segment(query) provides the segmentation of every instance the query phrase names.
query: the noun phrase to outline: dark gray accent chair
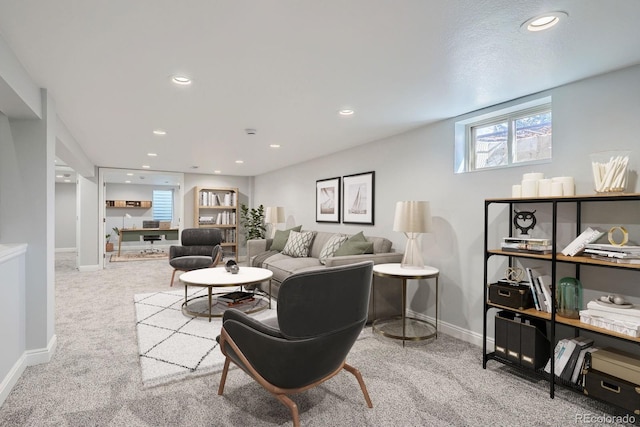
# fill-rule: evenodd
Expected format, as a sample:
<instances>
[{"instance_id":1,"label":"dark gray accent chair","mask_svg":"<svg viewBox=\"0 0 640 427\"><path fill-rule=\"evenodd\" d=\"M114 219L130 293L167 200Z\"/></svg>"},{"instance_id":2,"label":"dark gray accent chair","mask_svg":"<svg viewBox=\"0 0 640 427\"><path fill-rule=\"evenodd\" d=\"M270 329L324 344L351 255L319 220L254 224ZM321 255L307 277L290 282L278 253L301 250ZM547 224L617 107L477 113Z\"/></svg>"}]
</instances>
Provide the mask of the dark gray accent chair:
<instances>
[{"instance_id":1,"label":"dark gray accent chair","mask_svg":"<svg viewBox=\"0 0 640 427\"><path fill-rule=\"evenodd\" d=\"M366 323L372 279L373 262L365 262L292 274L283 281L280 288L277 307L277 328L260 322L235 309L229 309L224 312L221 334L218 338L221 351L226 357L218 392L222 396L230 362L236 364L285 405L291 412L294 426L299 426L299 416L297 406L287 395L305 391L322 383L345 369L357 378L367 404L371 408L372 404L360 371L346 363L346 357Z\"/></svg>"},{"instance_id":2,"label":"dark gray accent chair","mask_svg":"<svg viewBox=\"0 0 640 427\"><path fill-rule=\"evenodd\" d=\"M170 246L169 257L169 263L174 268L171 280L170 286L173 286L175 275L177 271L190 271L198 269L214 267L222 260L222 250L220 245L223 239L221 230L212 228L189 228L183 230L181 236L181 246L174 245Z\"/></svg>"}]
</instances>

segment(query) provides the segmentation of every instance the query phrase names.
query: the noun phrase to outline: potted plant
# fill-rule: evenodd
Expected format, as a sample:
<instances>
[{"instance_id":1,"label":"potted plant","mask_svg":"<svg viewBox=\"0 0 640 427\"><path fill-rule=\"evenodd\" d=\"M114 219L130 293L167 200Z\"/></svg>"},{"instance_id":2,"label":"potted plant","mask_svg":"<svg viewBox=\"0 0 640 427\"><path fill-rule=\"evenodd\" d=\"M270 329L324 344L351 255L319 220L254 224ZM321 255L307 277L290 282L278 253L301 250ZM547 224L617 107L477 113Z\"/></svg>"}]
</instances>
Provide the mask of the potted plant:
<instances>
[{"instance_id":1,"label":"potted plant","mask_svg":"<svg viewBox=\"0 0 640 427\"><path fill-rule=\"evenodd\" d=\"M246 205L242 204L240 208L240 221L243 228L244 228L246 240L264 238L266 230L264 223L264 209L263 205L260 205L256 208L249 209Z\"/></svg>"},{"instance_id":2,"label":"potted plant","mask_svg":"<svg viewBox=\"0 0 640 427\"><path fill-rule=\"evenodd\" d=\"M106 252L112 252L114 249L114 245L111 241L110 243L111 234L106 234Z\"/></svg>"}]
</instances>

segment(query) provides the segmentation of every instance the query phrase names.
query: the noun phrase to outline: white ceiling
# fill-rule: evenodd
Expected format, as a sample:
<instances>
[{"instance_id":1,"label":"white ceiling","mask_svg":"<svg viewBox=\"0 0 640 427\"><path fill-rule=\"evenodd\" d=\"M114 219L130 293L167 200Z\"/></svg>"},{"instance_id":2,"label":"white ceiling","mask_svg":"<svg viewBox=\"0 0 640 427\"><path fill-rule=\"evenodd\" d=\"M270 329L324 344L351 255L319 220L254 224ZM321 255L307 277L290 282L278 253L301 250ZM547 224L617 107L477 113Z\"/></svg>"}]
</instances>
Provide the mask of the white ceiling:
<instances>
[{"instance_id":1,"label":"white ceiling","mask_svg":"<svg viewBox=\"0 0 640 427\"><path fill-rule=\"evenodd\" d=\"M49 89L60 117L92 163L101 166L139 170L145 164L158 171L256 175L386 137L446 118L605 72L640 63L640 0L445 0L215 0L0 0L0 33L38 85ZM520 31L520 24L534 15L555 10L567 11L569 18L548 32L530 33ZM169 80L174 73L182 73L194 79L190 87L178 87ZM336 112L346 106L356 110L352 117L340 117ZM163 138L151 134L155 127L169 132ZM257 135L246 135L245 128L256 128ZM154 159L147 156L148 151L159 154ZM279 149L269 148L269 144L281 144Z\"/></svg>"}]
</instances>

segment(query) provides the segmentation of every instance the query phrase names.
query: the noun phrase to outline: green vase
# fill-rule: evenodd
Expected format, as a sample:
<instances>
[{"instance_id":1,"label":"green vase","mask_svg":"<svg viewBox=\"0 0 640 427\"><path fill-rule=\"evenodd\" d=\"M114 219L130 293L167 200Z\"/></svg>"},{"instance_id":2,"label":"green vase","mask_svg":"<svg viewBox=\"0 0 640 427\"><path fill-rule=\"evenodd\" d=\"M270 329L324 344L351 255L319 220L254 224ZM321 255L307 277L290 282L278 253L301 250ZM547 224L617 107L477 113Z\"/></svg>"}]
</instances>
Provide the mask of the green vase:
<instances>
[{"instance_id":1,"label":"green vase","mask_svg":"<svg viewBox=\"0 0 640 427\"><path fill-rule=\"evenodd\" d=\"M583 291L581 282L578 279L570 277L560 279L557 291L557 315L566 318L579 319L580 315L579 313L582 309Z\"/></svg>"}]
</instances>

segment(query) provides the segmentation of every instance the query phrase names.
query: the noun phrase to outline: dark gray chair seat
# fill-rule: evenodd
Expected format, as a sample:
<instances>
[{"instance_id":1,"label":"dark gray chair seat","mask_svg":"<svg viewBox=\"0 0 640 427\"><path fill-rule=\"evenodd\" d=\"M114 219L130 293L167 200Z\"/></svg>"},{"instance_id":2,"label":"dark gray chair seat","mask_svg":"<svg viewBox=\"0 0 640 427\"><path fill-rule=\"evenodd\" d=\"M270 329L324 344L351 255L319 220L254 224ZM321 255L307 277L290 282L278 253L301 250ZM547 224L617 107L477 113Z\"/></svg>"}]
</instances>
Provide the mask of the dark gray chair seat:
<instances>
[{"instance_id":1,"label":"dark gray chair seat","mask_svg":"<svg viewBox=\"0 0 640 427\"><path fill-rule=\"evenodd\" d=\"M287 395L305 391L326 381L344 369L356 377L368 406L373 407L360 371L346 363L346 357L366 323L371 286L373 261L298 273L289 276L281 284L277 308L277 328L262 323L235 309L228 309L224 312L222 332L218 339L221 351L226 357L218 392L222 396L230 362L236 364L290 409L294 426L299 426L299 416L297 406Z\"/></svg>"},{"instance_id":2,"label":"dark gray chair seat","mask_svg":"<svg viewBox=\"0 0 640 427\"><path fill-rule=\"evenodd\" d=\"M170 247L169 254L169 264L174 268L170 285L173 286L175 275L177 271L190 271L198 269L214 267L222 260L222 249L220 245L223 242L221 230L210 228L190 228L182 231L181 238L181 246L174 245Z\"/></svg>"}]
</instances>

